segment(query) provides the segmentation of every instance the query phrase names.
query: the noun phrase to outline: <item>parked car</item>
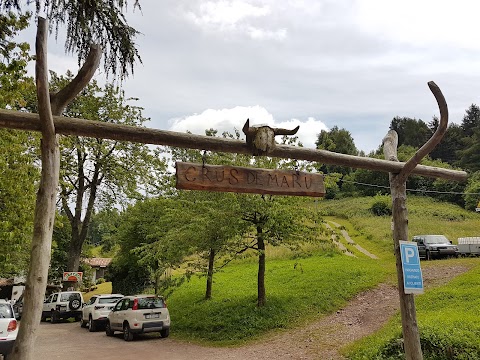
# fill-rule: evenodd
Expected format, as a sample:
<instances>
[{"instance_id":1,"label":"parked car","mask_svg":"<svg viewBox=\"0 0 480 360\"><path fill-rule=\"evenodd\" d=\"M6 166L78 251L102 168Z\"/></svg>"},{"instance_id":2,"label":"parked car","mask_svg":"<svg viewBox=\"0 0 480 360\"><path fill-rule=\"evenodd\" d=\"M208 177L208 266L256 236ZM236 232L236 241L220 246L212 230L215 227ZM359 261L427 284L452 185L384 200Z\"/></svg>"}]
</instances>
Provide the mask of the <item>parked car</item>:
<instances>
[{"instance_id":1,"label":"parked car","mask_svg":"<svg viewBox=\"0 0 480 360\"><path fill-rule=\"evenodd\" d=\"M83 297L80 291L67 291L63 292L59 292L53 293L44 301L42 314L40 320L45 321L48 317L52 323L54 323L61 319L65 319L73 317L77 321L81 320L82 314Z\"/></svg>"},{"instance_id":2,"label":"parked car","mask_svg":"<svg viewBox=\"0 0 480 360\"><path fill-rule=\"evenodd\" d=\"M20 320L23 312L23 292L13 305L14 314L16 319L19 320Z\"/></svg>"},{"instance_id":3,"label":"parked car","mask_svg":"<svg viewBox=\"0 0 480 360\"><path fill-rule=\"evenodd\" d=\"M96 331L100 325L105 325L108 315L118 301L124 297L120 294L101 294L92 296L88 302L84 304L82 311L82 318L80 322L81 327L88 327L90 332Z\"/></svg>"},{"instance_id":4,"label":"parked car","mask_svg":"<svg viewBox=\"0 0 480 360\"><path fill-rule=\"evenodd\" d=\"M169 337L170 318L166 303L162 297L153 295L136 295L134 296L127 296L118 301L111 312L109 313L106 325L106 336L113 336L115 331L122 331L124 340L129 341L133 340L135 334L151 332L160 332L162 337Z\"/></svg>"},{"instance_id":5,"label":"parked car","mask_svg":"<svg viewBox=\"0 0 480 360\"><path fill-rule=\"evenodd\" d=\"M18 330L18 324L19 324L15 318L15 316L13 308L9 301L1 299L0 302L0 355L1 353L6 360L14 345L17 336Z\"/></svg>"},{"instance_id":6,"label":"parked car","mask_svg":"<svg viewBox=\"0 0 480 360\"><path fill-rule=\"evenodd\" d=\"M412 240L417 243L420 258L430 260L434 258L449 257L458 257L458 248L455 244L454 246L451 241L443 235L415 235Z\"/></svg>"}]
</instances>

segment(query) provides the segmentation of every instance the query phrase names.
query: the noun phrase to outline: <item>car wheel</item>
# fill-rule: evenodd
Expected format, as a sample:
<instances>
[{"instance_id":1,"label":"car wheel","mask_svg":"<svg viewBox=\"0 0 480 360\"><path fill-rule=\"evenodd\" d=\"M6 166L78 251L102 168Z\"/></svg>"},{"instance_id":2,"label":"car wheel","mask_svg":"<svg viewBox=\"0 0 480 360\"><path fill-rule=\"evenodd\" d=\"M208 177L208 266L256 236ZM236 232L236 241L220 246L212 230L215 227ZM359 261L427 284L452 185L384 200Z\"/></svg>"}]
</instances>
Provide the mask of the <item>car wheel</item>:
<instances>
[{"instance_id":1,"label":"car wheel","mask_svg":"<svg viewBox=\"0 0 480 360\"><path fill-rule=\"evenodd\" d=\"M114 331L111 328L109 321L108 320L105 327L106 335L108 336L112 336L114 335Z\"/></svg>"},{"instance_id":2,"label":"car wheel","mask_svg":"<svg viewBox=\"0 0 480 360\"><path fill-rule=\"evenodd\" d=\"M55 311L52 310L50 316L50 322L53 324L57 322L58 320L57 316L55 312Z\"/></svg>"},{"instance_id":3,"label":"car wheel","mask_svg":"<svg viewBox=\"0 0 480 360\"><path fill-rule=\"evenodd\" d=\"M93 332L97 330L96 327L96 325L93 319L92 320L92 316L89 316L89 318L88 327L90 332Z\"/></svg>"},{"instance_id":4,"label":"car wheel","mask_svg":"<svg viewBox=\"0 0 480 360\"><path fill-rule=\"evenodd\" d=\"M87 324L83 319L83 317L81 317L80 320L80 327L82 328L86 328Z\"/></svg>"},{"instance_id":5,"label":"car wheel","mask_svg":"<svg viewBox=\"0 0 480 360\"><path fill-rule=\"evenodd\" d=\"M81 307L81 303L80 299L74 298L70 300L69 305L70 309L73 310L77 310Z\"/></svg>"},{"instance_id":6,"label":"car wheel","mask_svg":"<svg viewBox=\"0 0 480 360\"><path fill-rule=\"evenodd\" d=\"M169 328L165 329L164 329L160 331L161 337L163 338L167 338L169 335Z\"/></svg>"},{"instance_id":7,"label":"car wheel","mask_svg":"<svg viewBox=\"0 0 480 360\"><path fill-rule=\"evenodd\" d=\"M133 334L130 330L130 328L128 323L125 323L123 329L123 337L125 341L132 341L133 339Z\"/></svg>"}]
</instances>

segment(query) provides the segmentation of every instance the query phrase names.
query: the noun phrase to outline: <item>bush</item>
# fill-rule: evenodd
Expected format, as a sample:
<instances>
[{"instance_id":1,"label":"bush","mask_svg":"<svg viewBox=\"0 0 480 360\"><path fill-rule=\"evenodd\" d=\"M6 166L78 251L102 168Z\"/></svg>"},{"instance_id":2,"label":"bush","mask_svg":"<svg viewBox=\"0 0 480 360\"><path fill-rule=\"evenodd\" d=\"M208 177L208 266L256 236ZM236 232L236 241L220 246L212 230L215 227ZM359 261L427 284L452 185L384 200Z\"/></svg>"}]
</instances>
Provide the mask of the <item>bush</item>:
<instances>
[{"instance_id":1,"label":"bush","mask_svg":"<svg viewBox=\"0 0 480 360\"><path fill-rule=\"evenodd\" d=\"M374 200L369 208L372 213L377 216L383 216L392 215L391 202L389 196L378 195L374 197Z\"/></svg>"},{"instance_id":2,"label":"bush","mask_svg":"<svg viewBox=\"0 0 480 360\"><path fill-rule=\"evenodd\" d=\"M480 195L476 195L480 192L480 171L473 173L469 178L468 183L465 189L466 194L464 196L465 204L465 209L470 210L476 211L475 210L480 201Z\"/></svg>"},{"instance_id":3,"label":"bush","mask_svg":"<svg viewBox=\"0 0 480 360\"><path fill-rule=\"evenodd\" d=\"M105 282L105 279L103 278L98 278L96 281L97 286L99 284L101 284Z\"/></svg>"}]
</instances>

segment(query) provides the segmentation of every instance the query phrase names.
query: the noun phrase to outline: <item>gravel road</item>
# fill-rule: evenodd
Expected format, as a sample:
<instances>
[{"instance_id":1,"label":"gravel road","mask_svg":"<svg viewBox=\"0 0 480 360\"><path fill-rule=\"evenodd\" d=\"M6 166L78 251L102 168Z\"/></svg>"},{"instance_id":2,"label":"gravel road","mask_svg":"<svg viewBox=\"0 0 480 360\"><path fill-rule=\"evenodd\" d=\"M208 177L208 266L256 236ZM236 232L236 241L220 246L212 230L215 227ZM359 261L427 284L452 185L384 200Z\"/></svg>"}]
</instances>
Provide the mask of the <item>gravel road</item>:
<instances>
[{"instance_id":1,"label":"gravel road","mask_svg":"<svg viewBox=\"0 0 480 360\"><path fill-rule=\"evenodd\" d=\"M80 328L79 323L60 323L56 324L42 323L39 330L36 346L36 359L101 360L135 359L204 360L293 359L320 359L325 360L344 359L338 351L344 345L361 338L377 330L399 309L398 290L393 286L381 283L379 286L356 296L347 306L333 314L323 317L307 326L279 333L251 344L233 348L205 347L190 343L175 340L171 338L164 339L156 334L144 335L131 342L125 342L119 333L114 337L107 337L103 331L91 333L86 329ZM467 266L438 261L435 265L422 269L426 287L439 285L468 270Z\"/></svg>"}]
</instances>

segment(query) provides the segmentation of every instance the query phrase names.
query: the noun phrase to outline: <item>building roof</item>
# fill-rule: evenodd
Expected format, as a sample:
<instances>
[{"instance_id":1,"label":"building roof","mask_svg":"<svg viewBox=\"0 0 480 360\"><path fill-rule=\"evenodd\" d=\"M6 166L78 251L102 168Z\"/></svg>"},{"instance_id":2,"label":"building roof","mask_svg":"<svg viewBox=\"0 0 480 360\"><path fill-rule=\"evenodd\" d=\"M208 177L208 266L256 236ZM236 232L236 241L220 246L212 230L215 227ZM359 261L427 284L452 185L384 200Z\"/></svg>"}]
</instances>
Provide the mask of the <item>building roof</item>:
<instances>
[{"instance_id":1,"label":"building roof","mask_svg":"<svg viewBox=\"0 0 480 360\"><path fill-rule=\"evenodd\" d=\"M107 267L112 262L112 258L86 258L82 260L84 261L83 262L93 267Z\"/></svg>"},{"instance_id":2,"label":"building roof","mask_svg":"<svg viewBox=\"0 0 480 360\"><path fill-rule=\"evenodd\" d=\"M0 287L11 286L15 285L14 284L14 278L10 278L8 279L4 278L0 278Z\"/></svg>"}]
</instances>

